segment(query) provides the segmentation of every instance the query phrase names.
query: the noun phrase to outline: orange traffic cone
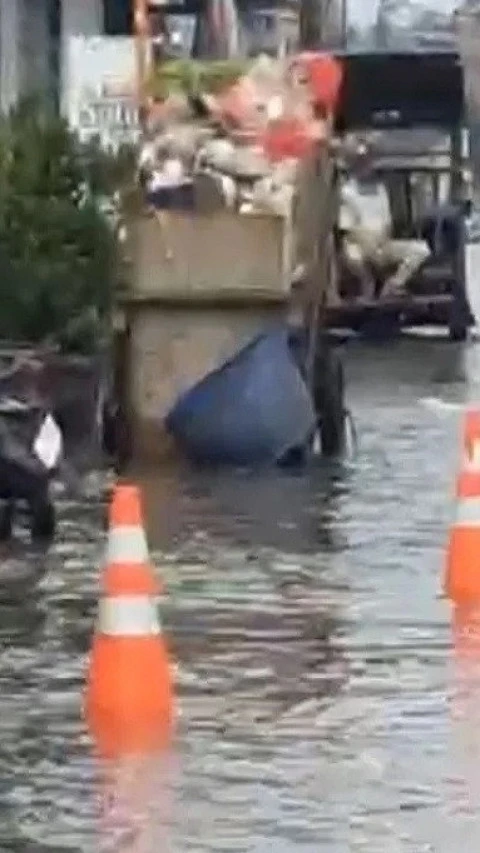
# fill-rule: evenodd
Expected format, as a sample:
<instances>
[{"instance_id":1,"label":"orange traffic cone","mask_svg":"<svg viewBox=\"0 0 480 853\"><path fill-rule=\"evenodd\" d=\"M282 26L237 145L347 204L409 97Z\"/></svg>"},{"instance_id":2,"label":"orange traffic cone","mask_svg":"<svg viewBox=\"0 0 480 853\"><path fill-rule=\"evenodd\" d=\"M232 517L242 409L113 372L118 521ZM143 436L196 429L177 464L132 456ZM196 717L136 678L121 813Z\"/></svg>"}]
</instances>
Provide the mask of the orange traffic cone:
<instances>
[{"instance_id":1,"label":"orange traffic cone","mask_svg":"<svg viewBox=\"0 0 480 853\"><path fill-rule=\"evenodd\" d=\"M135 486L123 485L116 488L111 506L106 566L104 572L97 627L90 660L85 705L86 717L99 750L105 756L114 757L153 750L166 744L170 739L173 728L173 692L169 660L156 608L156 600L160 591L148 561L148 549L143 524L139 490Z\"/></svg>"},{"instance_id":2,"label":"orange traffic cone","mask_svg":"<svg viewBox=\"0 0 480 853\"><path fill-rule=\"evenodd\" d=\"M445 582L445 592L456 603L467 603L480 602L480 412L468 411L464 421L462 469L457 480L456 489L457 510L455 520L450 531Z\"/></svg>"},{"instance_id":3,"label":"orange traffic cone","mask_svg":"<svg viewBox=\"0 0 480 853\"><path fill-rule=\"evenodd\" d=\"M465 415L463 435L463 451L465 455L465 461L467 465L473 465L480 469L480 410L468 410Z\"/></svg>"}]
</instances>

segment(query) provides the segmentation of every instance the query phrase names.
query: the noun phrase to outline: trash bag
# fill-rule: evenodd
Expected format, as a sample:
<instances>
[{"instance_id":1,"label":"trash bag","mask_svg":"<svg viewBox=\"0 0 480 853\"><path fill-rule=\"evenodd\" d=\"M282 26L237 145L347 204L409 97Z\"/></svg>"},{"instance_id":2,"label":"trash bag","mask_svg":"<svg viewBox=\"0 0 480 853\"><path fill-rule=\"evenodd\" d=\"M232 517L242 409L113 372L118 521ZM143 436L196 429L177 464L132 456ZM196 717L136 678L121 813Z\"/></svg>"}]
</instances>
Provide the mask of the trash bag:
<instances>
[{"instance_id":1,"label":"trash bag","mask_svg":"<svg viewBox=\"0 0 480 853\"><path fill-rule=\"evenodd\" d=\"M316 106L322 106L329 113L333 113L337 105L343 78L343 69L340 61L328 53L304 52L297 56L293 61L292 68L298 74L305 79L308 84L313 102Z\"/></svg>"},{"instance_id":2,"label":"trash bag","mask_svg":"<svg viewBox=\"0 0 480 853\"><path fill-rule=\"evenodd\" d=\"M223 93L217 97L217 102L219 110L223 117L239 127L248 127L254 125L258 122L257 95L257 89L254 83L249 77L246 76L239 79L234 85L230 87Z\"/></svg>"},{"instance_id":3,"label":"trash bag","mask_svg":"<svg viewBox=\"0 0 480 853\"><path fill-rule=\"evenodd\" d=\"M300 159L306 157L312 150L315 139L311 131L310 124L294 117L283 117L269 123L262 136L262 143L266 154L270 161L277 162L283 159L292 158Z\"/></svg>"}]
</instances>

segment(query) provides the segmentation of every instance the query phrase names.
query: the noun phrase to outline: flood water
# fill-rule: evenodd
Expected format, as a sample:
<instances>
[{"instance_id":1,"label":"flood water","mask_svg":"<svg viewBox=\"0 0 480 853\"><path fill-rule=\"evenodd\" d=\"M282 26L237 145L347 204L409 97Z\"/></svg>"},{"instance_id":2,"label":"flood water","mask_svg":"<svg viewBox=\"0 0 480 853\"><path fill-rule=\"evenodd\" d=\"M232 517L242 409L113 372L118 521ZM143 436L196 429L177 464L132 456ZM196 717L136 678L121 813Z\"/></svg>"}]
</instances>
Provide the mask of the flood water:
<instances>
[{"instance_id":1,"label":"flood water","mask_svg":"<svg viewBox=\"0 0 480 853\"><path fill-rule=\"evenodd\" d=\"M134 853L305 853L475 851L480 843L480 690L476 672L459 666L452 647L450 608L440 594L458 444L459 405L475 396L480 367L479 350L441 342L408 340L380 348L351 343L345 350L350 401L359 434L358 454L345 464L330 469L320 466L305 475L196 475L174 470L142 477L147 502L150 544L167 591L162 613L176 662L181 718L177 743L155 777L153 820L164 824L151 847L129 840L113 813L107 830L98 826L99 772L80 713L84 668L91 637L102 548L102 497L94 480L78 501L60 501L59 538L47 557L26 554L20 543L4 560L2 572L19 573L17 584L5 583L0 612L0 852L49 853L112 850Z\"/></svg>"}]
</instances>

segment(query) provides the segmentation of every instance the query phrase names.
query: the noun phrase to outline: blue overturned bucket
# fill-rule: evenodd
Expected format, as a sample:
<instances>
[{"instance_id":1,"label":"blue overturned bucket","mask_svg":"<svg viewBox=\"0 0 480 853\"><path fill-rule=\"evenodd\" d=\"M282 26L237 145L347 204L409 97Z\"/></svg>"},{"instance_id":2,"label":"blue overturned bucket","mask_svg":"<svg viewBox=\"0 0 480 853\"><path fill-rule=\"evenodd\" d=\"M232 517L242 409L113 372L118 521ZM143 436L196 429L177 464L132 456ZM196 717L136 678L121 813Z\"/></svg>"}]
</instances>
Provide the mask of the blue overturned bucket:
<instances>
[{"instance_id":1,"label":"blue overturned bucket","mask_svg":"<svg viewBox=\"0 0 480 853\"><path fill-rule=\"evenodd\" d=\"M312 400L291 350L288 329L276 330L259 336L179 398L166 419L166 427L186 455L196 462L227 465L280 464L291 454L306 449L315 430L315 415Z\"/></svg>"}]
</instances>

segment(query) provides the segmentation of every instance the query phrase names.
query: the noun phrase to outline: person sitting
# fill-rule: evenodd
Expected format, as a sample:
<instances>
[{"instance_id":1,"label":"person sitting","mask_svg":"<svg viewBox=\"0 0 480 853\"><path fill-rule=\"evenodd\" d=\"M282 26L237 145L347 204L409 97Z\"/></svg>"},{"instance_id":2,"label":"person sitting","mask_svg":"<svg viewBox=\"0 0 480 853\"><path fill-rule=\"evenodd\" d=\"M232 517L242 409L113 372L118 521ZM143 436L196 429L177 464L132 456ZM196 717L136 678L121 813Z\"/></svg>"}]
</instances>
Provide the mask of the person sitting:
<instances>
[{"instance_id":1,"label":"person sitting","mask_svg":"<svg viewBox=\"0 0 480 853\"><path fill-rule=\"evenodd\" d=\"M385 184L377 179L367 158L362 157L355 163L350 177L344 183L340 191L340 207L338 229L341 236L342 258L346 266L361 282L362 297L369 300L377 296L387 299L405 295L406 283L421 266L431 253L425 239L395 239L391 237L392 223L389 199ZM378 294L377 279L384 282Z\"/></svg>"}]
</instances>

